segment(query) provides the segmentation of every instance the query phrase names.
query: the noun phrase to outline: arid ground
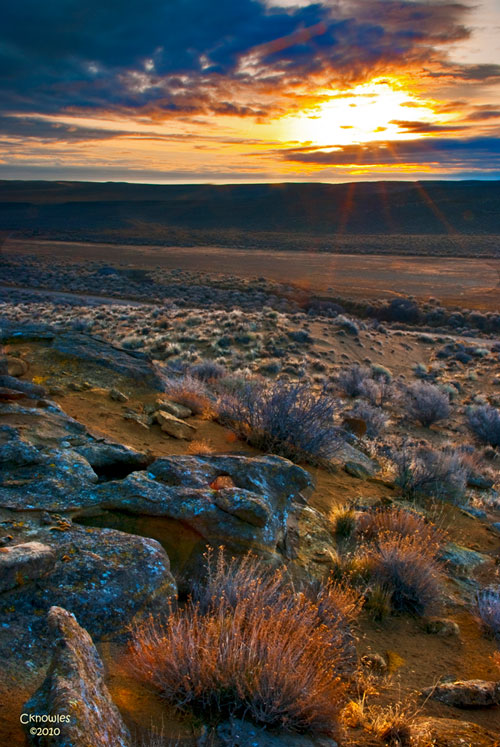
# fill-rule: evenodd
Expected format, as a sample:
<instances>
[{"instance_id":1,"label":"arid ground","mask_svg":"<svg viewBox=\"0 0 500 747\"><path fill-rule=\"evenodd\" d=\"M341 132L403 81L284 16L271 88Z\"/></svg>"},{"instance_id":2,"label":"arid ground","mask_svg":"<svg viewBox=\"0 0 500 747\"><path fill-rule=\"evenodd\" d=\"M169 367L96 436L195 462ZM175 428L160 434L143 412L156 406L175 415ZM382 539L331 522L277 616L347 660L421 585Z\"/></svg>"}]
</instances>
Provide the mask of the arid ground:
<instances>
[{"instance_id":1,"label":"arid ground","mask_svg":"<svg viewBox=\"0 0 500 747\"><path fill-rule=\"evenodd\" d=\"M460 257L418 257L300 252L283 252L205 247L169 247L11 239L6 241L3 247L4 252L20 255L33 254L46 258L72 260L105 261L112 265L119 263L141 268L181 269L213 273L226 273L245 278L260 276L283 283L293 284L312 292L364 299L413 295L422 301L435 296L445 305L494 311L500 306L500 259L476 259Z\"/></svg>"}]
</instances>

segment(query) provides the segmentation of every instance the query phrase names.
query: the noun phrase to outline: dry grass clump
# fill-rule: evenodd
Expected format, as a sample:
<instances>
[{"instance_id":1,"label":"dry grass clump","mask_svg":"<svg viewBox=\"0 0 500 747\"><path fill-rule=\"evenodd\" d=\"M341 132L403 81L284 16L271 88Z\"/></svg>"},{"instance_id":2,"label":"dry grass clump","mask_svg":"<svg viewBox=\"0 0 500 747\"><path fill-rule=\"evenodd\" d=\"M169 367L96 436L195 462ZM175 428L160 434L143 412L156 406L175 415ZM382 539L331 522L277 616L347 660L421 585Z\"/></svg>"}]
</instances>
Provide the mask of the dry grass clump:
<instances>
[{"instance_id":1,"label":"dry grass clump","mask_svg":"<svg viewBox=\"0 0 500 747\"><path fill-rule=\"evenodd\" d=\"M392 606L391 602L392 598L392 592L387 588L383 586L379 583L375 583L370 586L367 592L364 607L365 611L369 614L372 619L376 621L383 621L392 613Z\"/></svg>"},{"instance_id":2,"label":"dry grass clump","mask_svg":"<svg viewBox=\"0 0 500 747\"><path fill-rule=\"evenodd\" d=\"M183 608L172 609L166 620L160 623L151 618L137 627L131 647L134 664L142 677L157 688L164 698L180 709L191 709L209 720L237 716L249 718L258 724L293 731L336 735L340 713L343 704L347 685L340 675L346 654L340 630L346 627L346 620L354 612L347 592L342 595L332 583L310 595L303 592L293 593L281 573L263 570L259 563L249 556L239 567L235 561L226 562L221 554L210 572L205 590L199 589Z\"/></svg>"},{"instance_id":3,"label":"dry grass clump","mask_svg":"<svg viewBox=\"0 0 500 747\"><path fill-rule=\"evenodd\" d=\"M186 453L192 455L208 455L213 453L214 449L212 445L205 439L197 439L189 442L186 449Z\"/></svg>"},{"instance_id":4,"label":"dry grass clump","mask_svg":"<svg viewBox=\"0 0 500 747\"><path fill-rule=\"evenodd\" d=\"M421 728L416 728L417 720L420 710L415 704L413 696L409 702L398 702L389 706L369 705L364 697L350 701L343 712L343 720L346 726L361 728L367 733L376 737L389 747L432 747L433 743L427 732L423 732ZM376 694L377 690L368 694Z\"/></svg>"},{"instance_id":5,"label":"dry grass clump","mask_svg":"<svg viewBox=\"0 0 500 747\"><path fill-rule=\"evenodd\" d=\"M350 504L335 507L330 516L330 520L332 524L335 536L341 538L346 538L350 537L354 534L357 525L356 512Z\"/></svg>"},{"instance_id":6,"label":"dry grass clump","mask_svg":"<svg viewBox=\"0 0 500 747\"><path fill-rule=\"evenodd\" d=\"M417 616L423 616L438 606L441 594L441 581L440 566L433 556L435 548L427 548L419 537L401 537L389 533L378 540L376 547L366 551L371 569L371 580L390 593L392 610L398 613L407 613Z\"/></svg>"},{"instance_id":7,"label":"dry grass clump","mask_svg":"<svg viewBox=\"0 0 500 747\"><path fill-rule=\"evenodd\" d=\"M371 542L376 541L378 537L391 534L401 537L411 537L419 540L429 553L437 555L445 539L445 532L416 512L399 507L394 508L378 508L366 511L359 515L356 524L356 534L364 540Z\"/></svg>"}]
</instances>

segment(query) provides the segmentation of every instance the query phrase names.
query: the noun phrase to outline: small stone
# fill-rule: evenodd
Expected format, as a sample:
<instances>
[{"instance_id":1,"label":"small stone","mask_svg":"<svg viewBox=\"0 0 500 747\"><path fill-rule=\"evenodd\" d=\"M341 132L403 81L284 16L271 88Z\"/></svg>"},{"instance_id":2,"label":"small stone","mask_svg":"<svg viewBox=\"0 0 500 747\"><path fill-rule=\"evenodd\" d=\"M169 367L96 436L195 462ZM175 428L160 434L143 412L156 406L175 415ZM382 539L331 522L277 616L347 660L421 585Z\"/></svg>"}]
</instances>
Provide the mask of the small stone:
<instances>
[{"instance_id":1,"label":"small stone","mask_svg":"<svg viewBox=\"0 0 500 747\"><path fill-rule=\"evenodd\" d=\"M81 383L73 381L68 382L68 388L69 390L79 392L84 391L84 387Z\"/></svg>"},{"instance_id":2,"label":"small stone","mask_svg":"<svg viewBox=\"0 0 500 747\"><path fill-rule=\"evenodd\" d=\"M349 461L345 463L344 468L345 472L355 478L362 480L368 479L371 475L370 471L363 465L359 463Z\"/></svg>"},{"instance_id":3,"label":"small stone","mask_svg":"<svg viewBox=\"0 0 500 747\"><path fill-rule=\"evenodd\" d=\"M64 394L64 390L62 386L53 385L55 386L50 386L48 389L48 394L52 396L60 396Z\"/></svg>"},{"instance_id":4,"label":"small stone","mask_svg":"<svg viewBox=\"0 0 500 747\"><path fill-rule=\"evenodd\" d=\"M114 401L121 402L127 402L129 398L123 393L117 389L114 388L110 390L109 395L110 399Z\"/></svg>"},{"instance_id":5,"label":"small stone","mask_svg":"<svg viewBox=\"0 0 500 747\"><path fill-rule=\"evenodd\" d=\"M174 416L177 418L182 419L190 417L193 415L192 411L187 407L181 404L174 402L170 400L157 400L157 410L162 411Z\"/></svg>"},{"instance_id":6,"label":"small stone","mask_svg":"<svg viewBox=\"0 0 500 747\"><path fill-rule=\"evenodd\" d=\"M367 669L378 674L386 674L389 670L389 665L387 661L381 654L377 653L370 653L361 657L361 664Z\"/></svg>"},{"instance_id":7,"label":"small stone","mask_svg":"<svg viewBox=\"0 0 500 747\"><path fill-rule=\"evenodd\" d=\"M444 637L459 637L460 633L460 629L457 623L450 619L446 618L430 618L424 622L424 628L427 633L438 635Z\"/></svg>"},{"instance_id":8,"label":"small stone","mask_svg":"<svg viewBox=\"0 0 500 747\"><path fill-rule=\"evenodd\" d=\"M23 359L8 356L7 359L8 375L12 376L17 377L25 375L28 371L28 365Z\"/></svg>"},{"instance_id":9,"label":"small stone","mask_svg":"<svg viewBox=\"0 0 500 747\"><path fill-rule=\"evenodd\" d=\"M191 440L194 438L197 428L170 414L159 410L156 414L157 422L160 424L161 430L178 439Z\"/></svg>"}]
</instances>

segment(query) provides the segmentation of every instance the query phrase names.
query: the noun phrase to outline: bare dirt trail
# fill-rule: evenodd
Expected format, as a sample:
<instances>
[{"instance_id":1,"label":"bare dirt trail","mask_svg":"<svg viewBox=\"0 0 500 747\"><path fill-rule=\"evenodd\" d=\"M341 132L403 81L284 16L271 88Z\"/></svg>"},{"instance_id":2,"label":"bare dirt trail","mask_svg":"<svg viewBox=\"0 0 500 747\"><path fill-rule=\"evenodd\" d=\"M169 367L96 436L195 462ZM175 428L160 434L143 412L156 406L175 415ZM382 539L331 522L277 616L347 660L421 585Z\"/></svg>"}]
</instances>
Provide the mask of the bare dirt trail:
<instances>
[{"instance_id":1,"label":"bare dirt trail","mask_svg":"<svg viewBox=\"0 0 500 747\"><path fill-rule=\"evenodd\" d=\"M327 292L353 298L374 298L413 295L420 299L436 296L445 304L488 310L498 310L500 306L500 259L444 257L414 257L391 255L334 254L326 253L232 249L212 247L171 247L32 240L7 240L3 247L5 252L17 254L35 254L40 256L79 261L101 261L139 266L230 274L250 278L260 276L281 282L294 284L314 292Z\"/></svg>"}]
</instances>

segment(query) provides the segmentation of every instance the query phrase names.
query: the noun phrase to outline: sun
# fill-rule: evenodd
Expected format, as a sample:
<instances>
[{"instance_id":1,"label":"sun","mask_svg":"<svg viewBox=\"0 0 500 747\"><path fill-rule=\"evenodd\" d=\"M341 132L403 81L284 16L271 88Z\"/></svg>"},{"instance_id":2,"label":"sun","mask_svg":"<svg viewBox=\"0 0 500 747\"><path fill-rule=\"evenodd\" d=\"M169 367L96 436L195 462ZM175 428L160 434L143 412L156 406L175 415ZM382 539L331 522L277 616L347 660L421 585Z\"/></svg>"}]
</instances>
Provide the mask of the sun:
<instances>
[{"instance_id":1,"label":"sun","mask_svg":"<svg viewBox=\"0 0 500 747\"><path fill-rule=\"evenodd\" d=\"M310 143L320 147L338 146L377 141L415 139L419 134L405 131L400 122L418 119L423 122L433 123L437 121L437 116L430 101L422 101L407 90L397 81L384 78L374 80L345 91L325 91L319 92L322 97L327 96L327 100L316 106L296 114L287 115L281 119L282 136L284 140Z\"/></svg>"}]
</instances>

